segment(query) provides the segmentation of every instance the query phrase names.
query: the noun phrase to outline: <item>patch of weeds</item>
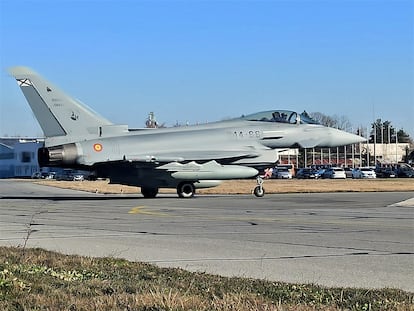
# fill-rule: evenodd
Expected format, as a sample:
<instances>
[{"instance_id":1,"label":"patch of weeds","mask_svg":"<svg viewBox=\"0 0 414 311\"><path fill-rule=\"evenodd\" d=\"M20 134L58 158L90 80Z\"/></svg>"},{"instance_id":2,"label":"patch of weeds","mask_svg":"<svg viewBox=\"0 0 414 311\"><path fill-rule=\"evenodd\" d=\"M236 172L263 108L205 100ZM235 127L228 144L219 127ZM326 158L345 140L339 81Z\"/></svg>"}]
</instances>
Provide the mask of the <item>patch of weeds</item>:
<instances>
[{"instance_id":1,"label":"patch of weeds","mask_svg":"<svg viewBox=\"0 0 414 311\"><path fill-rule=\"evenodd\" d=\"M314 310L414 310L414 294L396 289L387 289L377 290L346 288L329 288L311 284L292 284L251 279L229 278L201 273L192 273L179 269L158 268L152 265L111 258L94 258L64 255L39 249L25 249L23 258L21 248L0 247L0 310L34 310L38 309L61 310L152 310L156 311L167 310L236 310L240 311L255 310L299 310L303 311Z\"/></svg>"}]
</instances>

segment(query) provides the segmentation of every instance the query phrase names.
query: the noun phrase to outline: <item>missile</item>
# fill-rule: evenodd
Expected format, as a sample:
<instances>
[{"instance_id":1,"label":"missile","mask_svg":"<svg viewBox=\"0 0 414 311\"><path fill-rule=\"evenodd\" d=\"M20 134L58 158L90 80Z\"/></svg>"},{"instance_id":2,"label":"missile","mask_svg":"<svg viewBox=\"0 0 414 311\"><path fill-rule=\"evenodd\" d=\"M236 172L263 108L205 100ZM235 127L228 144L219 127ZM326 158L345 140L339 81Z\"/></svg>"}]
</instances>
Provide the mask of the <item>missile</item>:
<instances>
[{"instance_id":1,"label":"missile","mask_svg":"<svg viewBox=\"0 0 414 311\"><path fill-rule=\"evenodd\" d=\"M162 169L171 172L171 176L176 179L185 180L213 180L240 179L253 177L257 175L258 171L254 168L236 165L222 165L213 160L208 162L204 164L199 164L194 161L186 164L176 163L169 163L159 167L156 169Z\"/></svg>"}]
</instances>

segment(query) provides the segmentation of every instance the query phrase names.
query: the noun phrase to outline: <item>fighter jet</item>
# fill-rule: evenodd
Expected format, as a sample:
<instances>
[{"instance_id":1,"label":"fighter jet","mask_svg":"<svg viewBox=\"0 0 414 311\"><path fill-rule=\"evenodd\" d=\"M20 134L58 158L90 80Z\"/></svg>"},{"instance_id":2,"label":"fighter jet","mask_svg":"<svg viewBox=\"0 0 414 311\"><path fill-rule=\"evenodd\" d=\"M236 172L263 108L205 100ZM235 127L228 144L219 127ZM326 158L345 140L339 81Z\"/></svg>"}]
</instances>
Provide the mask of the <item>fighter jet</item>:
<instances>
[{"instance_id":1,"label":"fighter jet","mask_svg":"<svg viewBox=\"0 0 414 311\"><path fill-rule=\"evenodd\" d=\"M19 66L10 69L28 102L45 135L45 145L38 150L38 159L40 167L62 167L93 171L97 177L109 178L109 182L140 187L142 195L146 198L156 197L160 188L175 188L180 199L194 197L197 188L217 186L222 180L250 178L257 177L257 184L254 189L254 194L259 197L264 195L263 181L256 167L275 164L276 160L276 148L295 148L332 147L352 144L364 141L362 137L318 124L303 114L285 110L274 110L251 114L228 120L198 125L169 128L149 129L131 129L126 125L117 125L102 117L84 104L72 98L29 68Z\"/></svg>"}]
</instances>

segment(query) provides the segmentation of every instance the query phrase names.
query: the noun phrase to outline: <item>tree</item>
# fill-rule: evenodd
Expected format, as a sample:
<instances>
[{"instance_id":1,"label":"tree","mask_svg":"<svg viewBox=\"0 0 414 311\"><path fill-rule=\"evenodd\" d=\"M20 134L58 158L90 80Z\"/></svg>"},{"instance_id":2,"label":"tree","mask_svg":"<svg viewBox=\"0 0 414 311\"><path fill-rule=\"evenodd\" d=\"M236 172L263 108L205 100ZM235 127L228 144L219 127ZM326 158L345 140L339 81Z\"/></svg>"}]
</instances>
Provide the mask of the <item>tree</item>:
<instances>
[{"instance_id":1,"label":"tree","mask_svg":"<svg viewBox=\"0 0 414 311\"><path fill-rule=\"evenodd\" d=\"M328 116L320 112L313 112L309 114L312 119L323 125L330 127L336 128L341 130L345 130L345 131L351 128L351 123L347 117L345 116L340 116L336 115L332 116Z\"/></svg>"},{"instance_id":2,"label":"tree","mask_svg":"<svg viewBox=\"0 0 414 311\"><path fill-rule=\"evenodd\" d=\"M405 130L402 129L398 130L397 134L398 138L398 142L405 143L412 143L412 139L410 138L409 134L404 131Z\"/></svg>"},{"instance_id":3,"label":"tree","mask_svg":"<svg viewBox=\"0 0 414 311\"><path fill-rule=\"evenodd\" d=\"M384 121L384 123L381 119L377 119L374 123L371 124L371 129L369 141L371 143L386 143L395 142L395 130L392 126L390 121Z\"/></svg>"},{"instance_id":4,"label":"tree","mask_svg":"<svg viewBox=\"0 0 414 311\"><path fill-rule=\"evenodd\" d=\"M376 142L377 143L396 143L396 134L397 132L397 141L400 143L409 143L412 141L409 135L402 129L396 131L396 129L392 126L390 121L382 121L381 119L377 119L374 123L371 124L371 130L369 142L372 143Z\"/></svg>"},{"instance_id":5,"label":"tree","mask_svg":"<svg viewBox=\"0 0 414 311\"><path fill-rule=\"evenodd\" d=\"M326 115L320 112L311 112L310 115L312 119L321 124L326 126L333 127L334 127L335 123L335 122L332 117Z\"/></svg>"},{"instance_id":6,"label":"tree","mask_svg":"<svg viewBox=\"0 0 414 311\"><path fill-rule=\"evenodd\" d=\"M351 122L349 121L348 117L344 116L338 116L334 115L334 118L336 122L336 128L346 131L351 128L352 128Z\"/></svg>"}]
</instances>

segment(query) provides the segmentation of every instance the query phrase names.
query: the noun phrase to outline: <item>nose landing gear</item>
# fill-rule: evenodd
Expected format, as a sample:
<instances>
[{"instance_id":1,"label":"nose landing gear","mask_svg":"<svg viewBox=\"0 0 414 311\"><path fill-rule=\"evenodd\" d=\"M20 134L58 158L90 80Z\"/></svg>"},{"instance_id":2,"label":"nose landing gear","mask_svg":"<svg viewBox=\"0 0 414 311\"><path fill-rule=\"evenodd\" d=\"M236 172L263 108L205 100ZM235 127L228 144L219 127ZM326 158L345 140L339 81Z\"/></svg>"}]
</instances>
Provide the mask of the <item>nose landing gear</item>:
<instances>
[{"instance_id":1,"label":"nose landing gear","mask_svg":"<svg viewBox=\"0 0 414 311\"><path fill-rule=\"evenodd\" d=\"M265 193L265 191L263 187L263 183L264 181L262 177L258 176L257 177L256 179L257 185L254 189L253 192L256 197L263 197Z\"/></svg>"}]
</instances>

